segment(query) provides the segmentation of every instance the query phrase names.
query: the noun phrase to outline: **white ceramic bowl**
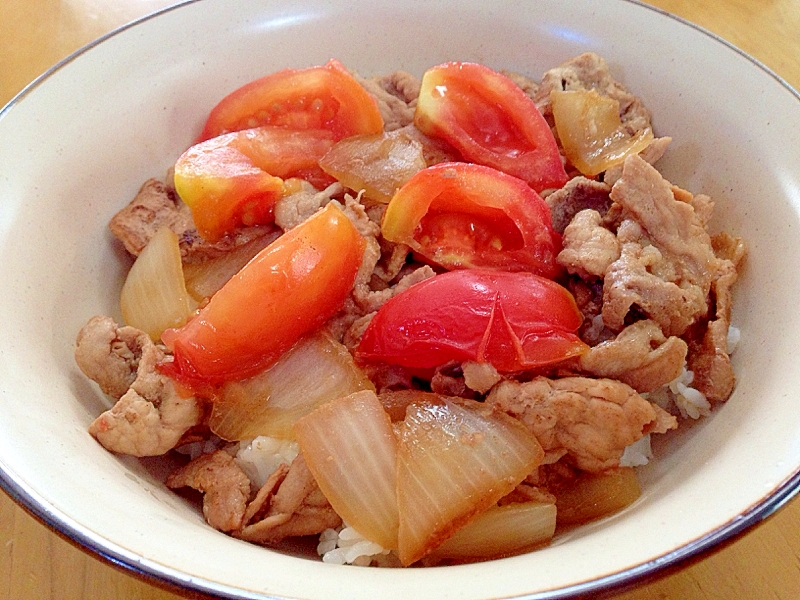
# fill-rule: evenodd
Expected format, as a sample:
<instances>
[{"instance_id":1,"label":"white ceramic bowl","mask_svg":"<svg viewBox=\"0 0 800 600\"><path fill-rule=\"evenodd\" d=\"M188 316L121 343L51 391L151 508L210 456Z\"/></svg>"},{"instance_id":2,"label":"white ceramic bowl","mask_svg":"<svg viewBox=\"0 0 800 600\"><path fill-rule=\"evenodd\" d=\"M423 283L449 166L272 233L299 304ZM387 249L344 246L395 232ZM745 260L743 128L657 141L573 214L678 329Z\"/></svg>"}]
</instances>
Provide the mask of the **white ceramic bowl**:
<instances>
[{"instance_id":1,"label":"white ceramic bowl","mask_svg":"<svg viewBox=\"0 0 800 600\"><path fill-rule=\"evenodd\" d=\"M18 500L55 529L129 569L191 589L235 597L356 599L456 597L463 599L559 596L629 581L710 547L771 513L797 490L800 464L800 371L796 354L800 312L793 310L800 291L800 98L789 87L739 51L676 18L627 0L452 1L374 0L359 6L343 0L202 0L171 9L116 32L74 55L27 89L0 113L0 352L0 463L3 486ZM226 537L205 525L199 513L160 483L157 463L120 458L103 450L86 432L87 425L105 406L105 400L74 366L72 350L76 331L95 313L118 315L118 292L127 262L112 242L106 223L147 177L160 176L197 133L208 110L227 92L247 81L280 68L319 65L333 56L367 76L401 68L418 74L444 60L471 60L536 76L585 49L596 51L608 60L615 74L653 110L656 129L676 139L661 167L673 182L717 199L716 224L745 238L751 253L737 289L733 323L742 329L742 341L733 359L740 379L733 397L706 420L657 446L657 460L641 471L643 497L622 513L576 530L539 552L481 564L431 569L385 570L333 566L260 548Z\"/></svg>"}]
</instances>

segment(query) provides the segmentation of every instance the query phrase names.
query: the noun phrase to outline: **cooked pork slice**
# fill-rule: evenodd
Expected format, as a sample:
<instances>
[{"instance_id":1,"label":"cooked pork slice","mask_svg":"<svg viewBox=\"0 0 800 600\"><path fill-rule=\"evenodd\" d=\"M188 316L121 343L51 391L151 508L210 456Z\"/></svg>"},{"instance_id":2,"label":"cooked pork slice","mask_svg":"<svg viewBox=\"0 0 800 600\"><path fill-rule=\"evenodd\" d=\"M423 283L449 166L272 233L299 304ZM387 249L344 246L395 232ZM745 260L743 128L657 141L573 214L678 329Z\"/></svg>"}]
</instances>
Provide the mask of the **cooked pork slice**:
<instances>
[{"instance_id":1,"label":"cooked pork slice","mask_svg":"<svg viewBox=\"0 0 800 600\"><path fill-rule=\"evenodd\" d=\"M112 318L105 316L96 316L91 318L79 332L76 340L75 357L77 365L86 376L97 383L103 392L117 399L127 392L137 377L137 371L145 349L151 354L158 354L155 345L147 334L135 328L126 326L120 327Z\"/></svg>"},{"instance_id":2,"label":"cooked pork slice","mask_svg":"<svg viewBox=\"0 0 800 600\"><path fill-rule=\"evenodd\" d=\"M530 98L534 100L539 89L539 83L522 74L515 72L504 70L500 72L512 81Z\"/></svg>"},{"instance_id":3,"label":"cooked pork slice","mask_svg":"<svg viewBox=\"0 0 800 600\"><path fill-rule=\"evenodd\" d=\"M231 455L223 450L218 450L212 453L203 454L169 475L166 482L167 486L171 488L191 487L203 493L203 513L208 524L220 531L229 532L239 530L242 526L245 513L251 492L250 480L244 472L236 463Z\"/></svg>"},{"instance_id":4,"label":"cooked pork slice","mask_svg":"<svg viewBox=\"0 0 800 600\"><path fill-rule=\"evenodd\" d=\"M157 179L148 179L141 187L134 199L124 208L114 215L109 224L111 231L123 244L128 252L137 257L156 232L166 226L180 236L184 232L194 228L190 209L178 197L174 189Z\"/></svg>"},{"instance_id":5,"label":"cooked pork slice","mask_svg":"<svg viewBox=\"0 0 800 600\"><path fill-rule=\"evenodd\" d=\"M426 265L417 268L400 277L396 284L380 290L371 290L365 286L364 288L358 287L354 289L354 296L359 305L367 313L376 311L391 298L406 290L415 284L434 276L435 273L431 267Z\"/></svg>"},{"instance_id":6,"label":"cooked pork slice","mask_svg":"<svg viewBox=\"0 0 800 600\"><path fill-rule=\"evenodd\" d=\"M569 273L577 275L585 280L602 279L612 263L620 258L620 244L615 234L602 225L602 217L598 211L590 209L585 209L577 213L565 230L563 237L563 248L557 257L557 262L564 267Z\"/></svg>"},{"instance_id":7,"label":"cooked pork slice","mask_svg":"<svg viewBox=\"0 0 800 600\"><path fill-rule=\"evenodd\" d=\"M156 370L156 365L166 357L163 349L155 344L145 333L130 327L120 327L109 317L94 317L79 331L75 353L76 361L82 371L99 385L103 391L118 399L113 407L103 413L89 425L89 431L104 447L113 452L138 456L153 456L163 454L176 446L185 432L199 423L202 417L202 408L194 397L180 397L171 380Z\"/></svg>"},{"instance_id":8,"label":"cooked pork slice","mask_svg":"<svg viewBox=\"0 0 800 600\"><path fill-rule=\"evenodd\" d=\"M713 318L690 337L689 368L695 373L692 386L701 391L709 401L718 402L727 400L733 390L735 379L729 356L728 337L730 325L732 298L732 288L738 277L738 268L745 255L745 249L742 240L723 233L713 237L714 248L723 265L712 285L712 297L714 301Z\"/></svg>"},{"instance_id":9,"label":"cooked pork slice","mask_svg":"<svg viewBox=\"0 0 800 600\"><path fill-rule=\"evenodd\" d=\"M552 120L552 106L550 102L550 92L554 90L595 90L618 101L621 121L630 135L651 127L651 114L638 98L632 94L619 82L613 78L605 60L597 54L589 52L577 56L557 67L548 71L543 75L540 87L534 96L535 103L544 116Z\"/></svg>"},{"instance_id":10,"label":"cooked pork slice","mask_svg":"<svg viewBox=\"0 0 800 600\"><path fill-rule=\"evenodd\" d=\"M269 545L276 544L284 538L319 534L326 529L338 527L342 522L318 487L301 454L292 461L290 468L282 467L269 478L247 510L244 526L233 535L247 541Z\"/></svg>"},{"instance_id":11,"label":"cooked pork slice","mask_svg":"<svg viewBox=\"0 0 800 600\"><path fill-rule=\"evenodd\" d=\"M581 371L594 376L616 379L629 385L640 393L651 392L672 381L680 375L686 362L687 346L685 341L675 336L666 338L657 324L649 320L643 320L626 327L615 339L602 342L577 359Z\"/></svg>"},{"instance_id":12,"label":"cooked pork slice","mask_svg":"<svg viewBox=\"0 0 800 600\"><path fill-rule=\"evenodd\" d=\"M481 363L468 361L462 364L462 371L464 376L464 380L467 387L480 393L486 393L503 378L493 366L489 363Z\"/></svg>"},{"instance_id":13,"label":"cooked pork slice","mask_svg":"<svg viewBox=\"0 0 800 600\"><path fill-rule=\"evenodd\" d=\"M412 123L417 99L420 88L420 81L411 74L402 71L398 71L384 76L368 78L356 77L360 84L375 98L384 121L384 130L389 131L396 130Z\"/></svg>"},{"instance_id":14,"label":"cooked pork slice","mask_svg":"<svg viewBox=\"0 0 800 600\"><path fill-rule=\"evenodd\" d=\"M485 401L523 422L536 437L548 455L566 450L566 457L578 468L586 471L597 472L617 466L625 448L651 431L677 427L677 421L657 406L644 399L631 387L618 381L580 377L567 377L554 380L538 377L529 382L522 383L506 379L492 389Z\"/></svg>"},{"instance_id":15,"label":"cooked pork slice","mask_svg":"<svg viewBox=\"0 0 800 600\"><path fill-rule=\"evenodd\" d=\"M610 193L611 187L605 183L592 180L581 176L571 178L564 187L546 196L545 200L550 210L553 227L558 233L563 233L576 214L585 209L593 209L603 216L611 205Z\"/></svg>"},{"instance_id":16,"label":"cooked pork slice","mask_svg":"<svg viewBox=\"0 0 800 600\"><path fill-rule=\"evenodd\" d=\"M692 323L706 315L708 294L721 262L714 254L710 237L692 205L675 199L671 186L655 169L637 155L626 157L622 176L611 190L611 198L621 210L621 221L616 235L621 245L621 256L607 270L604 280L603 320L606 326L620 332L632 307L657 322L666 336L682 335Z\"/></svg>"},{"instance_id":17,"label":"cooked pork slice","mask_svg":"<svg viewBox=\"0 0 800 600\"><path fill-rule=\"evenodd\" d=\"M615 337L616 333L605 327L601 314L602 308L603 286L602 280L593 279L588 281L575 277L570 277L565 284L567 288L572 294L583 317L583 322L578 332L579 337L591 347L601 342Z\"/></svg>"},{"instance_id":18,"label":"cooked pork slice","mask_svg":"<svg viewBox=\"0 0 800 600\"><path fill-rule=\"evenodd\" d=\"M212 243L205 240L199 235L192 219L191 211L178 197L173 188L155 179L150 179L143 184L135 198L125 207L113 216L109 224L112 233L119 239L130 254L138 256L157 231L164 227L171 229L178 237L182 260L188 263L202 261L220 256L257 238L267 235L276 237L278 232L272 227L249 227L243 228Z\"/></svg>"},{"instance_id":19,"label":"cooked pork slice","mask_svg":"<svg viewBox=\"0 0 800 600\"><path fill-rule=\"evenodd\" d=\"M297 192L284 196L277 201L274 208L275 224L283 230L292 229L310 217L318 210L328 204L334 196L342 195L344 187L338 182L328 186L325 190L319 191L307 182L303 181L300 188Z\"/></svg>"}]
</instances>

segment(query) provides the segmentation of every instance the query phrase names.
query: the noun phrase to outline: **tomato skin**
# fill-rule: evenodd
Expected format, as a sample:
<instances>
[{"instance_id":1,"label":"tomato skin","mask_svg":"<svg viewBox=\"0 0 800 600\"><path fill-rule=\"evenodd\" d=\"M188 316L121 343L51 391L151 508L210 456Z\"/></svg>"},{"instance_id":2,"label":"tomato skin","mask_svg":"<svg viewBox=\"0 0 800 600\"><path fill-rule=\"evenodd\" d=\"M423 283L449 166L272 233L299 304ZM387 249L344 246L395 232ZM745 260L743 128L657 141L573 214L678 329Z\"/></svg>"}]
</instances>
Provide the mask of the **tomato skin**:
<instances>
[{"instance_id":1,"label":"tomato skin","mask_svg":"<svg viewBox=\"0 0 800 600\"><path fill-rule=\"evenodd\" d=\"M493 167L525 181L537 192L550 188L560 188L567 182L567 176L559 154L557 143L547 123L530 98L507 77L483 65L472 63L450 62L431 68L424 74L414 120L416 126L425 134L443 139L459 150L465 160Z\"/></svg>"},{"instance_id":2,"label":"tomato skin","mask_svg":"<svg viewBox=\"0 0 800 600\"><path fill-rule=\"evenodd\" d=\"M484 267L515 271L531 271L552 279L562 272L555 259L561 248L561 236L553 229L550 211L544 200L523 181L492 168L468 163L441 163L418 172L397 192L388 205L382 221L382 235L389 241L406 244L429 261L448 269L472 267Z\"/></svg>"},{"instance_id":3,"label":"tomato skin","mask_svg":"<svg viewBox=\"0 0 800 600\"><path fill-rule=\"evenodd\" d=\"M303 69L285 69L246 84L229 94L212 109L198 141L203 141L221 134L262 125L274 125L296 130L313 129L330 130L336 140L359 134L374 134L382 132L384 124L376 101L350 74L339 61L332 59L327 64Z\"/></svg>"},{"instance_id":4,"label":"tomato skin","mask_svg":"<svg viewBox=\"0 0 800 600\"><path fill-rule=\"evenodd\" d=\"M589 348L574 334L584 320L570 293L557 283L530 273L512 273L478 269L469 269L440 274L417 284L394 297L381 307L365 330L355 354L358 360L365 362L381 362L419 369L431 369L453 361L487 362L503 373L522 371L558 362L584 352Z\"/></svg>"},{"instance_id":5,"label":"tomato skin","mask_svg":"<svg viewBox=\"0 0 800 600\"><path fill-rule=\"evenodd\" d=\"M168 330L161 336L164 343L173 351L174 362L165 364L162 370L180 382L195 388L249 377L273 363L304 334L320 326L338 310L351 289L361 262L365 241L342 211L332 203L306 221L283 235L263 250L215 294L203 308L181 328Z\"/></svg>"},{"instance_id":6,"label":"tomato skin","mask_svg":"<svg viewBox=\"0 0 800 600\"><path fill-rule=\"evenodd\" d=\"M192 211L193 219L200 235L213 242L238 226L267 224L274 221L273 206L284 193L283 179L291 177L303 177L318 185L330 183L332 179L319 168L318 161L333 145L333 135L327 130L295 131L269 126L265 126L221 135L191 147L178 158L174 170L174 182L177 193Z\"/></svg>"}]
</instances>

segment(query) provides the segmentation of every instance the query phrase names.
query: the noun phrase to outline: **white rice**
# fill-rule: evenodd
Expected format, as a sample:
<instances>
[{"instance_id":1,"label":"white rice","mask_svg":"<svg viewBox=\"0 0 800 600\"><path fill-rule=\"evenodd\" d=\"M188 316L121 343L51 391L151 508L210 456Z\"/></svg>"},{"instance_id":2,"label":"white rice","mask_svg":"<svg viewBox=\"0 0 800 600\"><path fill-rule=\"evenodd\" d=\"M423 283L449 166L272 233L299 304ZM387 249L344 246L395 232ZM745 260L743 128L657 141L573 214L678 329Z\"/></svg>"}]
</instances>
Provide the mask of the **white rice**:
<instances>
[{"instance_id":1,"label":"white rice","mask_svg":"<svg viewBox=\"0 0 800 600\"><path fill-rule=\"evenodd\" d=\"M296 441L283 440L265 436L259 436L248 442L242 442L235 457L236 462L248 476L256 489L260 489L272 473L276 471L282 463L290 464L299 453L299 447Z\"/></svg>"},{"instance_id":2,"label":"white rice","mask_svg":"<svg viewBox=\"0 0 800 600\"><path fill-rule=\"evenodd\" d=\"M620 466L625 467L636 467L646 465L653 456L650 441L650 434L647 434L635 442L626 447L620 461Z\"/></svg>"},{"instance_id":3,"label":"white rice","mask_svg":"<svg viewBox=\"0 0 800 600\"><path fill-rule=\"evenodd\" d=\"M345 524L337 529L328 529L322 532L317 548L317 552L322 558L323 562L330 564L351 564L359 566L398 566L399 563L394 555L387 549L374 542L368 540L353 528Z\"/></svg>"},{"instance_id":4,"label":"white rice","mask_svg":"<svg viewBox=\"0 0 800 600\"><path fill-rule=\"evenodd\" d=\"M727 335L726 344L727 342L727 350L729 355L733 353L738 345L741 338L741 333L740 329L731 325L728 330Z\"/></svg>"},{"instance_id":5,"label":"white rice","mask_svg":"<svg viewBox=\"0 0 800 600\"><path fill-rule=\"evenodd\" d=\"M691 418L696 420L702 416L706 416L710 415L711 409L711 405L703 393L694 388L690 387L694 377L694 373L687 370L685 366L678 378L669 383L668 386L673 395L673 400L683 418Z\"/></svg>"}]
</instances>

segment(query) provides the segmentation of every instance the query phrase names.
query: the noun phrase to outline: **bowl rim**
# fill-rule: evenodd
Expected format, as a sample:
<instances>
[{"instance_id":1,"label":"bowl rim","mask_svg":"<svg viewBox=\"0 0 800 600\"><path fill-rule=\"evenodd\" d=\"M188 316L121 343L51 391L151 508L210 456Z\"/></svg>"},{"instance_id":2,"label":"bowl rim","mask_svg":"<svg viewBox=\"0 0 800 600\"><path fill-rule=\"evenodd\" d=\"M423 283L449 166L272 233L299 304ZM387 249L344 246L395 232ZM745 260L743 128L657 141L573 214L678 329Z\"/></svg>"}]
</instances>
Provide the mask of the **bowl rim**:
<instances>
[{"instance_id":1,"label":"bowl rim","mask_svg":"<svg viewBox=\"0 0 800 600\"><path fill-rule=\"evenodd\" d=\"M78 523L52 506L45 498L28 486L0 460L0 485L13 501L46 527L73 545L129 574L161 588L215 595L221 598L262 600L271 596L251 592L187 574L129 551ZM553 600L629 587L648 579L655 578L693 558L701 558L704 554L737 537L774 514L800 492L800 466L781 483L743 512L722 525L670 552L638 565L588 581L579 582L564 588L521 596L520 599ZM204 0L179 0L175 4L156 10L115 28L71 53L38 76L10 99L0 110L0 120L50 77L91 49L126 31L165 14ZM688 27L733 51L769 76L800 101L800 92L768 66L725 39L703 27L658 7L647 4L641 0L618 0L656 13Z\"/></svg>"}]
</instances>

